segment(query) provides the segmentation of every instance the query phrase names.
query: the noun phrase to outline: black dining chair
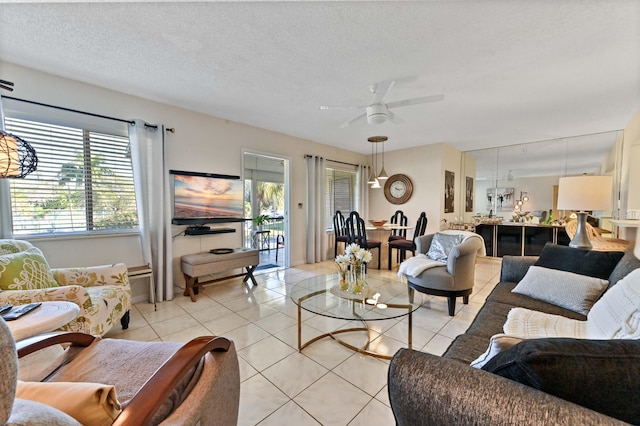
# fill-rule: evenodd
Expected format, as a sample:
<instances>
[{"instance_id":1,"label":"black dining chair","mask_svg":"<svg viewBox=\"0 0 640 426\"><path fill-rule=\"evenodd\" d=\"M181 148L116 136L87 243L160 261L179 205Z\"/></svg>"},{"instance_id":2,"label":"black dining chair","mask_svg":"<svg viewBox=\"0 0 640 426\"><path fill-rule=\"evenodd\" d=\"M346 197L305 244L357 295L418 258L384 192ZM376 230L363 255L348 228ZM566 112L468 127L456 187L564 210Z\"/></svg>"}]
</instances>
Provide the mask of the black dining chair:
<instances>
[{"instance_id":1,"label":"black dining chair","mask_svg":"<svg viewBox=\"0 0 640 426\"><path fill-rule=\"evenodd\" d=\"M378 270L380 267L381 241L375 240L368 240L366 234L365 222L356 211L352 211L344 223L346 223L347 235L349 239L348 244L356 243L362 248L369 250L374 249L378 249Z\"/></svg>"},{"instance_id":2,"label":"black dining chair","mask_svg":"<svg viewBox=\"0 0 640 426\"><path fill-rule=\"evenodd\" d=\"M333 224L335 240L334 249L334 258L337 257L338 243L344 243L346 248L348 241L348 236L346 232L345 223L345 219L343 215L340 210L337 210L333 217Z\"/></svg>"},{"instance_id":3,"label":"black dining chair","mask_svg":"<svg viewBox=\"0 0 640 426\"><path fill-rule=\"evenodd\" d=\"M390 217L390 224L394 225L407 226L408 220L407 216L403 212L402 210L398 210ZM389 237L388 242L396 239L406 239L406 235L407 231L406 229L392 229L392 233Z\"/></svg>"},{"instance_id":4,"label":"black dining chair","mask_svg":"<svg viewBox=\"0 0 640 426\"><path fill-rule=\"evenodd\" d=\"M392 270L392 249L396 249L399 254L399 261L401 262L405 260L407 251L410 251L414 257L416 249L415 239L424 235L428 221L425 212L422 212L417 221L414 231L414 235L412 240L404 239L400 239L390 240L388 244L388 269Z\"/></svg>"}]
</instances>

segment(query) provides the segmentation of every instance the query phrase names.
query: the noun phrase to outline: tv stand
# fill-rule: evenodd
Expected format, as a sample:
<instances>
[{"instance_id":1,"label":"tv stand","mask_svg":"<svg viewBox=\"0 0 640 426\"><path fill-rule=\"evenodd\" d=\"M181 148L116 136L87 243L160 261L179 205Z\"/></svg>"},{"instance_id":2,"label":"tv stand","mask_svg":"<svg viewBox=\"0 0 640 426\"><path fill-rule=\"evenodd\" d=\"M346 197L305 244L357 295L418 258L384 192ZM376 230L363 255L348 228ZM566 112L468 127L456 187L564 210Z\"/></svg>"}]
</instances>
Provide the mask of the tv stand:
<instances>
[{"instance_id":1,"label":"tv stand","mask_svg":"<svg viewBox=\"0 0 640 426\"><path fill-rule=\"evenodd\" d=\"M195 226L190 226L185 229L185 235L202 235L215 234L228 233L232 233L237 232L235 228L226 227L214 228L212 229L208 226L199 225Z\"/></svg>"}]
</instances>

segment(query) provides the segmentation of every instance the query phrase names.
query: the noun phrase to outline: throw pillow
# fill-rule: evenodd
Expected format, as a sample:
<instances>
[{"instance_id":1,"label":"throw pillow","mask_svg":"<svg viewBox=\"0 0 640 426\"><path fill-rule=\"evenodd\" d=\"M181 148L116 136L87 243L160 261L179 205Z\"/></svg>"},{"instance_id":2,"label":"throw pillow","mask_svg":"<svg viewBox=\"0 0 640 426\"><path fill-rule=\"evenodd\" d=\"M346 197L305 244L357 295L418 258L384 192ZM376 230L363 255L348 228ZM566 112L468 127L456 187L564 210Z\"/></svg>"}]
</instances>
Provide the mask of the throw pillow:
<instances>
[{"instance_id":1,"label":"throw pillow","mask_svg":"<svg viewBox=\"0 0 640 426\"><path fill-rule=\"evenodd\" d=\"M485 365L482 369L602 413L633 424L640 424L640 345L640 340L588 340L561 338L547 338L526 340L498 354Z\"/></svg>"},{"instance_id":2,"label":"throw pillow","mask_svg":"<svg viewBox=\"0 0 640 426\"><path fill-rule=\"evenodd\" d=\"M41 251L38 248L34 247L21 252L8 254L0 256L0 289L5 290L26 290L58 287L51 270Z\"/></svg>"},{"instance_id":3,"label":"throw pillow","mask_svg":"<svg viewBox=\"0 0 640 426\"><path fill-rule=\"evenodd\" d=\"M534 265L530 267L523 278L511 292L521 294L559 306L581 314L586 315L597 300L607 288L609 282L602 279L559 270L546 268Z\"/></svg>"},{"instance_id":4,"label":"throw pillow","mask_svg":"<svg viewBox=\"0 0 640 426\"><path fill-rule=\"evenodd\" d=\"M457 235L447 234L436 232L432 239L431 244L427 253L427 257L433 260L443 261L446 262L450 251L461 243L464 238L464 235Z\"/></svg>"},{"instance_id":5,"label":"throw pillow","mask_svg":"<svg viewBox=\"0 0 640 426\"><path fill-rule=\"evenodd\" d=\"M625 252L607 252L581 249L547 243L544 247L535 265L553 269L561 270L583 275L604 279L608 279L617 264L623 256Z\"/></svg>"},{"instance_id":6,"label":"throw pillow","mask_svg":"<svg viewBox=\"0 0 640 426\"><path fill-rule=\"evenodd\" d=\"M117 398L114 386L93 383L77 382L26 382L18 380L16 392L16 397L42 403L55 408L71 416L84 425L106 426L111 425L121 411L121 406Z\"/></svg>"},{"instance_id":7,"label":"throw pillow","mask_svg":"<svg viewBox=\"0 0 640 426\"><path fill-rule=\"evenodd\" d=\"M499 353L515 345L524 339L504 334L497 334L491 337L487 351L480 356L469 365L472 367L477 368L481 368L495 356Z\"/></svg>"},{"instance_id":8,"label":"throw pillow","mask_svg":"<svg viewBox=\"0 0 640 426\"><path fill-rule=\"evenodd\" d=\"M606 292L594 305L587 317L587 328L589 335L600 336L604 338L629 339L640 339L640 269L635 269Z\"/></svg>"}]
</instances>

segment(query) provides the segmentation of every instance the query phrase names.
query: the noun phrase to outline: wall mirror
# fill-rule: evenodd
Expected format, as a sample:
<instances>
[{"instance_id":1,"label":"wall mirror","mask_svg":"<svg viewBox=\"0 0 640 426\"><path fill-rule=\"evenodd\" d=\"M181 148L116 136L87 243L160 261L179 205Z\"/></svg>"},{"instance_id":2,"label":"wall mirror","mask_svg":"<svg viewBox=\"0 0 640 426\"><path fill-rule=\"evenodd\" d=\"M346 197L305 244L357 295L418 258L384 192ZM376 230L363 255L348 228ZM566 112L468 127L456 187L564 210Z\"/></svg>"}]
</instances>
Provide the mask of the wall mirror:
<instances>
[{"instance_id":1,"label":"wall mirror","mask_svg":"<svg viewBox=\"0 0 640 426\"><path fill-rule=\"evenodd\" d=\"M614 187L611 194L619 193L616 189L620 187L622 144L622 130L580 136L542 141L466 152L475 162L476 178L474 192L474 206L473 213L466 213L465 220L470 220L472 215L501 216L506 220L511 220L514 208L522 200L522 211L538 213L555 209L557 198L557 188L559 177L584 174L610 175L614 176ZM600 213L607 218L618 217L616 210L620 208L620 203L615 203L614 211ZM557 218L564 213L555 210L553 216Z\"/></svg>"}]
</instances>

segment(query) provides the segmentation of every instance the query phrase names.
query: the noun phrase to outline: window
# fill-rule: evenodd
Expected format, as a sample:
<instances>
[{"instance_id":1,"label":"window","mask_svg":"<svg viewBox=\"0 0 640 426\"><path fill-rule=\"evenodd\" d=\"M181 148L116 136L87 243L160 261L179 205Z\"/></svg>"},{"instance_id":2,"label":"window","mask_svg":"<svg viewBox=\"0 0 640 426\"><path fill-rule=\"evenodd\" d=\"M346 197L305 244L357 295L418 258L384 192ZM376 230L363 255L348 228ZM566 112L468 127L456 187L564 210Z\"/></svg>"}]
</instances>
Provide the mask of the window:
<instances>
[{"instance_id":1,"label":"window","mask_svg":"<svg viewBox=\"0 0 640 426\"><path fill-rule=\"evenodd\" d=\"M336 210L340 210L345 216L355 209L356 202L355 197L356 172L338 169L326 168L326 188L327 194L326 198L327 226L333 229L333 216Z\"/></svg>"},{"instance_id":2,"label":"window","mask_svg":"<svg viewBox=\"0 0 640 426\"><path fill-rule=\"evenodd\" d=\"M54 125L7 117L5 121L6 130L28 141L35 149L38 159L38 169L23 179L10 179L11 205L14 235L24 235L134 229L138 228L136 204L128 137L107 134L79 128Z\"/></svg>"}]
</instances>

